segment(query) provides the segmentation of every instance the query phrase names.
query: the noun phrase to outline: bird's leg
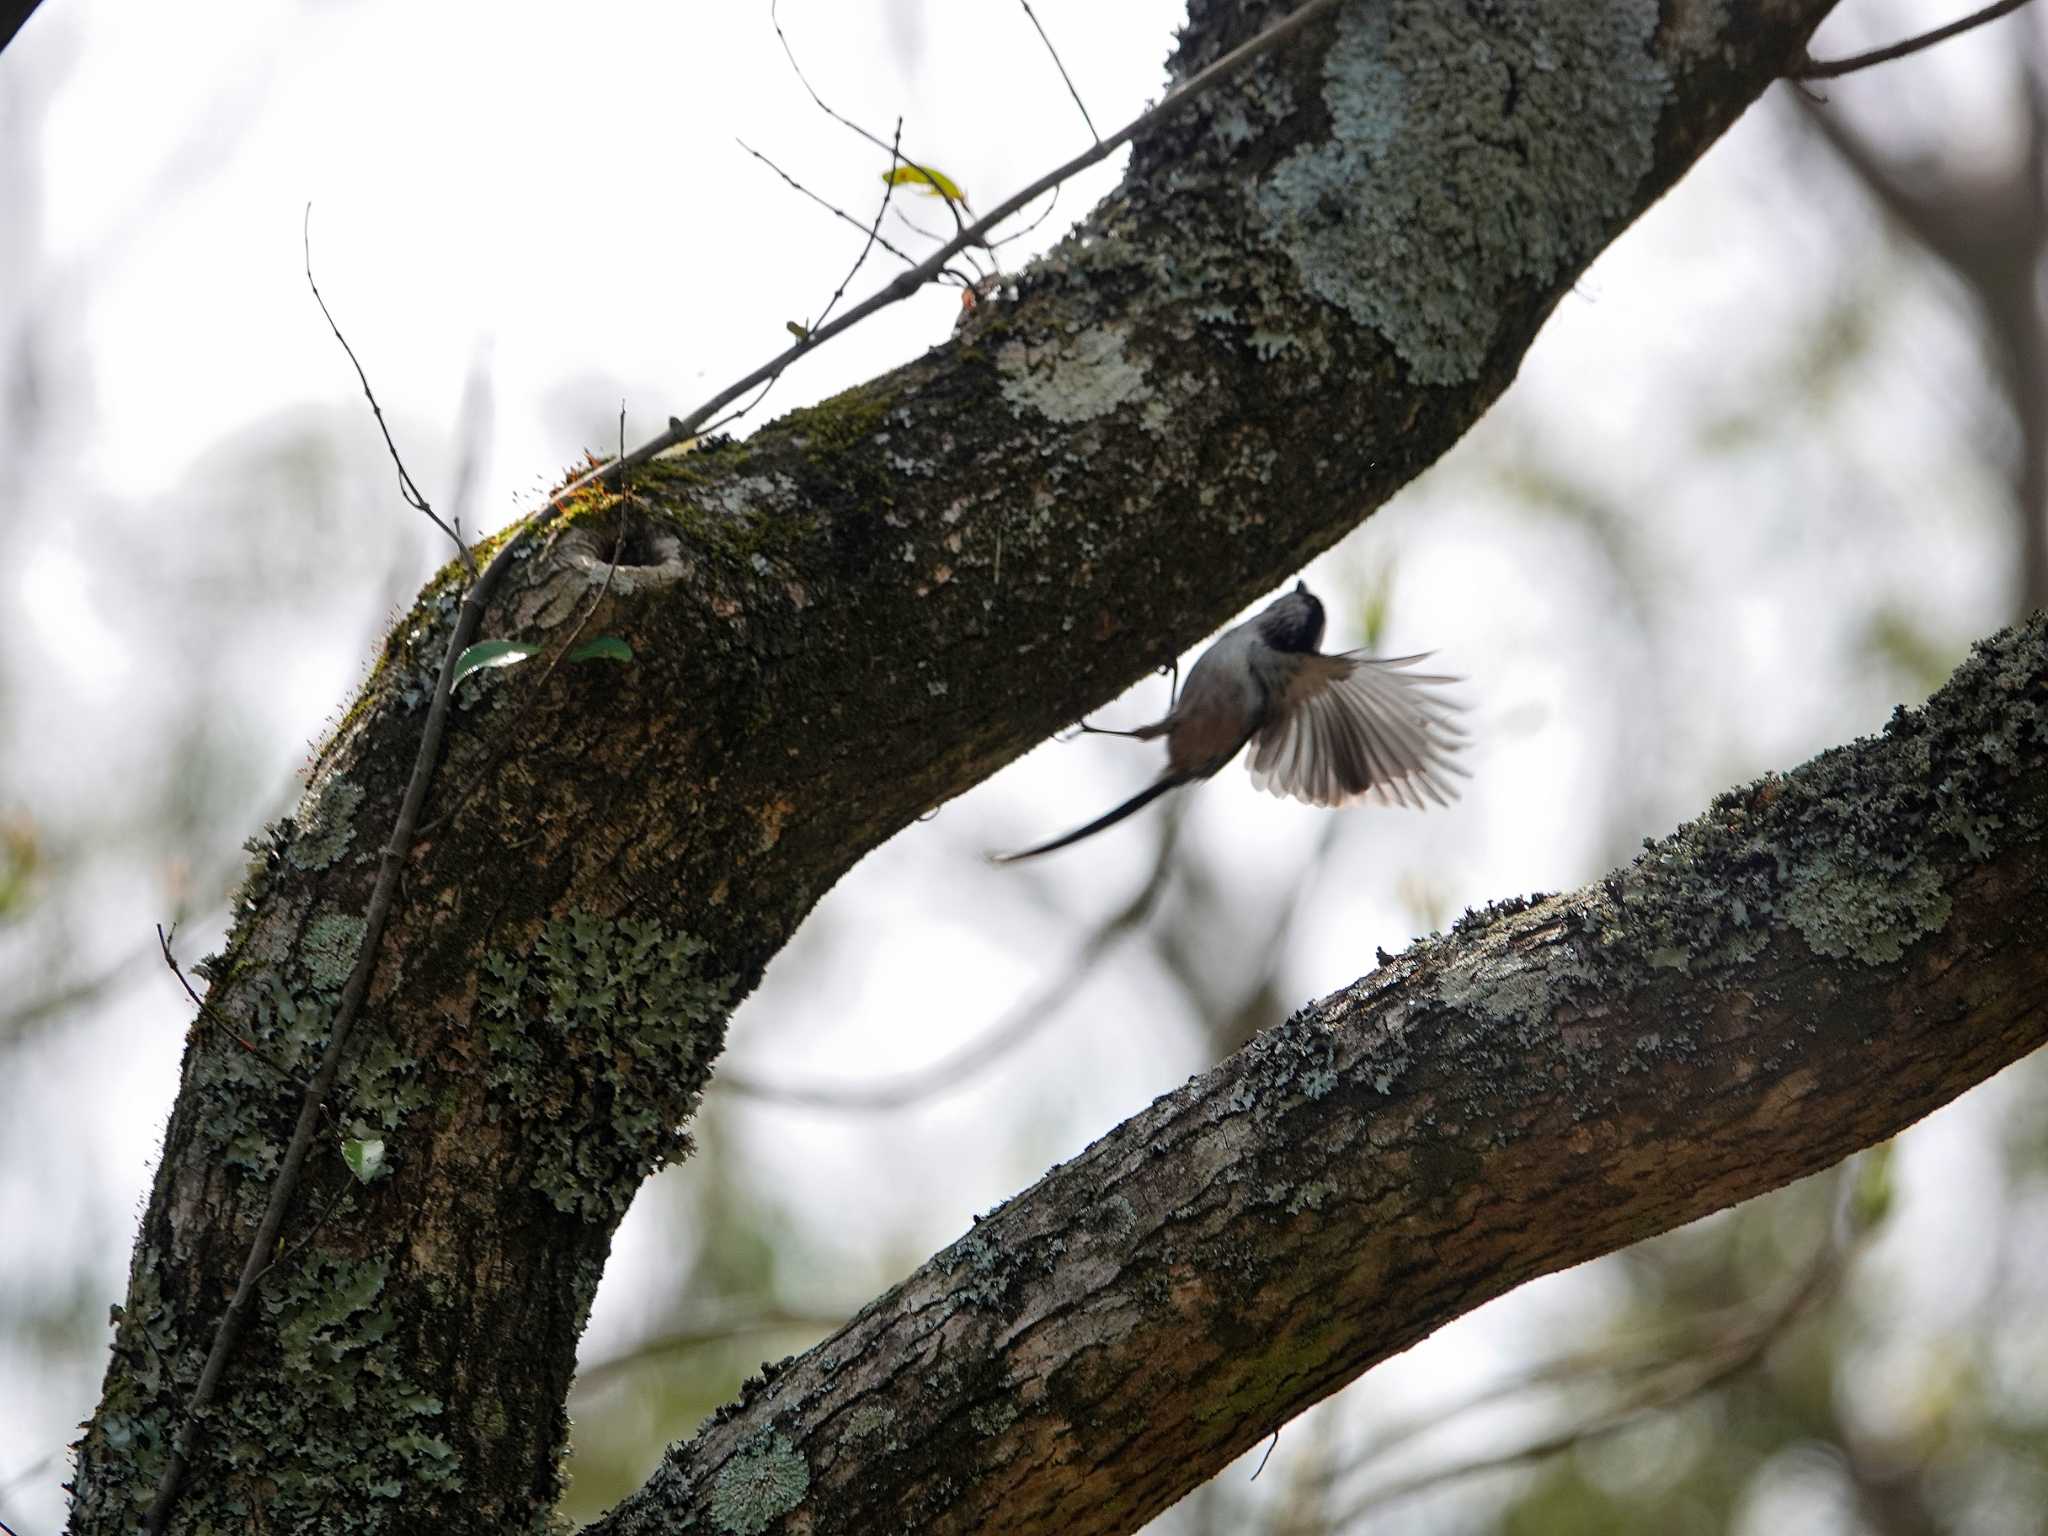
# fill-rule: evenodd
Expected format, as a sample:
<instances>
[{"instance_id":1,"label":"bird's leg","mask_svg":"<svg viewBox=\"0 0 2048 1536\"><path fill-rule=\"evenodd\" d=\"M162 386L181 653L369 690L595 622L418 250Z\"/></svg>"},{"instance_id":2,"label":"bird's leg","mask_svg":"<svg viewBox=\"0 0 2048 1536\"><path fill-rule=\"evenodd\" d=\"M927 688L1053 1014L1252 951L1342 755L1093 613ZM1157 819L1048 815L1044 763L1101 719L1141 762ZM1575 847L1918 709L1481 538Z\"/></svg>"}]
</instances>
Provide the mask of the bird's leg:
<instances>
[{"instance_id":1,"label":"bird's leg","mask_svg":"<svg viewBox=\"0 0 2048 1536\"><path fill-rule=\"evenodd\" d=\"M1083 734L1096 734L1137 739L1146 739L1145 730L1119 730L1094 727L1084 719L1075 723L1068 733L1061 735L1055 738L1065 743L1076 739Z\"/></svg>"},{"instance_id":2,"label":"bird's leg","mask_svg":"<svg viewBox=\"0 0 2048 1536\"><path fill-rule=\"evenodd\" d=\"M1178 662L1176 658L1158 669L1161 675L1171 675L1168 713L1160 720L1134 730L1119 730L1094 727L1084 719L1078 721L1068 734L1056 736L1057 741L1068 742L1083 734L1097 734L1144 740L1154 739L1169 730L1178 698Z\"/></svg>"},{"instance_id":3,"label":"bird's leg","mask_svg":"<svg viewBox=\"0 0 2048 1536\"><path fill-rule=\"evenodd\" d=\"M1087 734L1097 734L1134 739L1148 739L1145 729L1131 730L1124 730L1094 727L1084 719L1076 723L1076 733Z\"/></svg>"}]
</instances>

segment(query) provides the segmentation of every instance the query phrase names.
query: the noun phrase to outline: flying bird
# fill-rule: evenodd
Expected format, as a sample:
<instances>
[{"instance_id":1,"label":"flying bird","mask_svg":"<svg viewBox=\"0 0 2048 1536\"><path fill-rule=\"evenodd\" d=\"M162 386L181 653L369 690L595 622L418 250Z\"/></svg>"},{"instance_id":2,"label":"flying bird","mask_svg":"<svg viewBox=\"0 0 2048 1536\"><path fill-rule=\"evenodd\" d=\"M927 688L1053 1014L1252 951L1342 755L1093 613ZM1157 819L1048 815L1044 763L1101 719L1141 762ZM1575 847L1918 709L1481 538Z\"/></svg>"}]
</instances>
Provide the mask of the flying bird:
<instances>
[{"instance_id":1,"label":"flying bird","mask_svg":"<svg viewBox=\"0 0 2048 1536\"><path fill-rule=\"evenodd\" d=\"M1459 678L1409 670L1428 654L1376 659L1356 651L1325 655L1318 650L1326 620L1324 605L1299 581L1294 590L1222 635L1197 659L1173 708L1160 720L1130 731L1083 730L1140 739L1166 738L1168 764L1149 786L1094 821L1043 844L993 858L1007 864L1070 846L1121 821L1169 790L1213 775L1249 743L1248 766L1255 784L1271 793L1330 808L1365 799L1423 809L1426 800L1444 806L1457 794L1446 775L1470 776L1449 759L1464 743L1465 733L1448 716L1456 707L1432 691Z\"/></svg>"}]
</instances>

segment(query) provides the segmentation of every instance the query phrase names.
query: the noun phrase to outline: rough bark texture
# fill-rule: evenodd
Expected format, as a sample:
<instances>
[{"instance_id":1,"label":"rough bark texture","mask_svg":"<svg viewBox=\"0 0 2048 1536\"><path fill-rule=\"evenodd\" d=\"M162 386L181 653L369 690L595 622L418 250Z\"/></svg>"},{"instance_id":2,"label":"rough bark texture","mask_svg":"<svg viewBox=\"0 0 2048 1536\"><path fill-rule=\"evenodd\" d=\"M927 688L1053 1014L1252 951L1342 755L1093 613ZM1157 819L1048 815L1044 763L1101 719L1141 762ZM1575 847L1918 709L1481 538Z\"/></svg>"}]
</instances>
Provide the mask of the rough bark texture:
<instances>
[{"instance_id":1,"label":"rough bark texture","mask_svg":"<svg viewBox=\"0 0 2048 1536\"><path fill-rule=\"evenodd\" d=\"M1705 814L1593 886L1479 912L1294 1017L1045 1176L816 1348L755 1383L592 1531L602 1536L668 1531L1129 1532L1300 1411L1456 1316L1530 1278L1584 1261L1786 1183L1887 1137L2048 1038L2048 615L1983 645L1923 712L1897 715L1884 734L1720 797Z\"/></svg>"},{"instance_id":2,"label":"rough bark texture","mask_svg":"<svg viewBox=\"0 0 2048 1536\"><path fill-rule=\"evenodd\" d=\"M323 1152L198 1452L174 1528L517 1529L540 1525L554 1501L572 1353L616 1223L646 1171L676 1155L730 1010L816 899L866 850L1169 656L1334 541L1453 442L1505 386L1542 319L1591 258L1666 187L1800 50L1829 0L1771 0L1728 13L1701 0L1566 0L1552 5L1356 0L1138 144L1127 184L976 327L900 370L732 446L649 468L626 500L589 498L522 564L487 632L555 648L603 632L631 642L631 665L523 668L471 677L333 1113L333 1138L381 1136L391 1167L366 1187ZM187 1056L99 1410L80 1445L75 1530L128 1530L158 1472L331 1016L455 604L452 572L427 592L326 750L299 815L266 834ZM1211 1329L1235 1271L1169 1268L1162 1295L1197 1325L1176 1348L1245 1381L1207 1397L1200 1445L1221 1449L1359 1367L1364 1343L1276 1365L1258 1328ZM1034 1508L1073 1498L1135 1519L1202 1465L1111 1406L1124 1459L1090 1439L1078 1486L1049 1470L1042 1494L1003 1483ZM713 1530L767 1529L745 1492L787 1493L807 1437L758 1423L703 1483ZM1184 74L1249 35L1283 7L1196 0L1175 68ZM1523 1175L1448 1140L1434 1187L1506 1200ZM1388 1269L1442 1300L1491 1294L1496 1278L1417 1250ZM1206 1210L1211 1176L1164 1138L1145 1199ZM1051 1438L1014 1467L1059 1462L1058 1419L995 1374L967 1389ZM918 1487L892 1519L973 1507L959 1472ZM1077 1410L1123 1391L1085 1355L1058 1390ZM851 1484L852 1463L837 1451L817 1495ZM1656 1212L1632 1205L1614 1234L1650 1231ZM1163 1297L1127 1297L1134 1320Z\"/></svg>"}]
</instances>

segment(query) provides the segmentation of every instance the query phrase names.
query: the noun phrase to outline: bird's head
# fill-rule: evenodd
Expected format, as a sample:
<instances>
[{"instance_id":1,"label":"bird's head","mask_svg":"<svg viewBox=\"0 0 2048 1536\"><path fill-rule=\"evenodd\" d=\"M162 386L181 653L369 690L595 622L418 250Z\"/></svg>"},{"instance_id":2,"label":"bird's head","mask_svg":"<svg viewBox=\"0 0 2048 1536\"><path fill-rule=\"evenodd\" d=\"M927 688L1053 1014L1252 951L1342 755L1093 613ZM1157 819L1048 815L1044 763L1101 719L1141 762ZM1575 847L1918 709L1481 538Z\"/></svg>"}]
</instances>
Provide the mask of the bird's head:
<instances>
[{"instance_id":1,"label":"bird's head","mask_svg":"<svg viewBox=\"0 0 2048 1536\"><path fill-rule=\"evenodd\" d=\"M1305 583L1298 581L1295 589L1272 602L1258 618L1260 637L1275 650L1296 653L1316 652L1323 635L1326 615L1323 605L1306 587Z\"/></svg>"}]
</instances>

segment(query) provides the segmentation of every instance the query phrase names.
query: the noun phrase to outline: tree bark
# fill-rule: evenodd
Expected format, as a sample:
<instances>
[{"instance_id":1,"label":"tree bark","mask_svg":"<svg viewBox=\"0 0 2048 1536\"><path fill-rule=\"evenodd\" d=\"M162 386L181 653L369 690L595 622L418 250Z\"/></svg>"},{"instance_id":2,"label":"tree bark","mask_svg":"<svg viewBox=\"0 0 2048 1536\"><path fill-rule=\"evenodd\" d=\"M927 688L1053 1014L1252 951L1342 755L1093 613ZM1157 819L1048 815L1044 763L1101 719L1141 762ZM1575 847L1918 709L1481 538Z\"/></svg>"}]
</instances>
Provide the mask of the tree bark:
<instances>
[{"instance_id":1,"label":"tree bark","mask_svg":"<svg viewBox=\"0 0 2048 1536\"><path fill-rule=\"evenodd\" d=\"M543 1525L556 1498L573 1351L618 1218L647 1171L675 1157L734 1004L823 891L867 850L1190 642L1336 539L1452 443L1502 390L1557 297L1801 50L1829 0L1764 0L1735 19L1691 0L1582 0L1545 6L1353 0L1138 142L1126 184L970 329L903 368L735 444L648 466L625 496L585 496L507 585L486 632L560 652L599 633L631 644L630 665L527 666L469 678L324 1139L186 1482L173 1527L513 1530ZM712 1529L748 1532L851 1513L938 1528L975 1519L988 1489L1095 1529L1127 1528L1258 1431L1464 1304L1548 1266L1533 1245L1481 1274L1488 1241L1535 1214L1613 1244L1806 1167L1724 1146L1695 1173L1651 1167L1636 1191L1558 1180L1564 1152L1511 1168L1490 1138L1544 1122L1524 1089L1546 1038L1562 1092L1591 1091L1621 1058L1676 1096L1695 1073L1738 1102L1722 956L1675 927L1664 948L1697 969L1654 978L1671 1017L1621 1056L1592 1023L1609 982L1585 933L1524 934L1527 916L1484 924L1436 955L1494 944L1502 989L1466 992L1458 1057L1425 1069L1419 1042L1352 1051L1342 1031L1303 1021L1251 1050L1253 1099L1208 1132L1199 1111L1140 1140L1142 1179L1000 1249L956 1248L921 1335L887 1330L887 1299L833 1356L851 1391L884 1374L958 1406L983 1447L944 1473L899 1446L910 1423L855 1412L822 1427L757 1393L617 1520L637 1527L701 1488ZM129 1530L156 1481L326 1032L457 600L455 570L430 585L326 749L298 815L265 833L188 1051L98 1410L80 1445L74 1530ZM1153 1433L1112 1348L1091 1346L1039 1389L1018 1360L947 1341L997 1337L996 1314L1046 1293L1017 1257L1156 1236L1170 1215L1177 1248L1109 1309L1127 1323L1178 1315L1186 1331L1162 1359L1204 1392L1158 1422L1199 1423L1191 1443ZM1276 1202L1234 1230L1226 1164L1268 1119L1308 1130L1296 1100L1364 1104L1351 1068L1369 1057L1415 1123L1375 1118L1404 1177L1437 1203L1376 1205L1269 1150ZM1311 1227L1339 1254L1364 1253L1394 1213L1431 1242L1376 1261L1369 1343L1356 1304L1268 1333L1267 1245ZM2018 1047L2003 1033L1914 1084L1893 1069L1861 1129L1899 1123ZM1174 67L1185 78L1284 8L1196 0ZM1995 858L1949 889L1929 866L1895 866L1864 897L1882 908L1893 880L1964 913ZM1532 990L1545 944L1589 968L1561 1021ZM1815 1091L1782 1051L1755 1051L1782 1108ZM389 1148L386 1172L359 1184L334 1148L374 1136ZM1382 1303L1389 1286L1435 1306L1403 1317ZM1584 1159L1628 1127L1583 1125Z\"/></svg>"},{"instance_id":2,"label":"tree bark","mask_svg":"<svg viewBox=\"0 0 2048 1536\"><path fill-rule=\"evenodd\" d=\"M1719 797L1705 814L1581 891L1490 906L1301 1012L1048 1174L812 1350L757 1381L590 1532L598 1536L677 1530L1107 1533L1131 1531L1313 1403L1472 1308L1519 1285L1773 1189L1884 1139L2048 1039L2048 614L1984 644L1922 712L1897 714L1885 733Z\"/></svg>"}]
</instances>

